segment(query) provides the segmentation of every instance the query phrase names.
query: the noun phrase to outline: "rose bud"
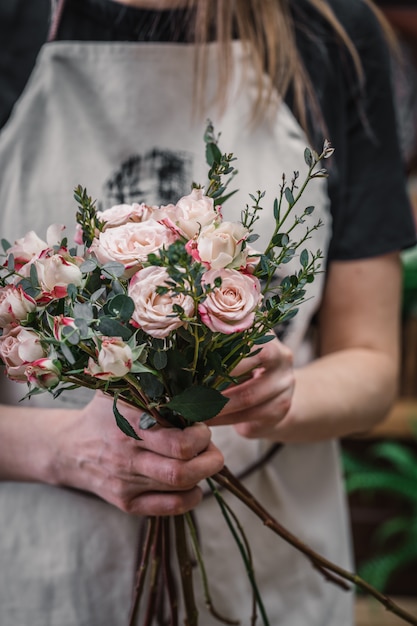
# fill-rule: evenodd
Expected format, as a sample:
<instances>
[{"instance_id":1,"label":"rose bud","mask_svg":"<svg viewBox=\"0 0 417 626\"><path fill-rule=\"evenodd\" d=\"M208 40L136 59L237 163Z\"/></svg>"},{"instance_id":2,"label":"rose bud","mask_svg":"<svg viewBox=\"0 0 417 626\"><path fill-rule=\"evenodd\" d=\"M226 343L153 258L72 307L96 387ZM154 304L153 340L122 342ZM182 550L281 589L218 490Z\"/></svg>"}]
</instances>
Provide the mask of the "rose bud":
<instances>
[{"instance_id":1,"label":"rose bud","mask_svg":"<svg viewBox=\"0 0 417 626\"><path fill-rule=\"evenodd\" d=\"M115 337L103 337L101 340L101 346L99 350L96 350L97 358L97 362L90 357L88 363L88 368L85 369L85 373L98 378L106 380L121 378L129 372L132 366L133 360L132 350L129 346L119 338Z\"/></svg>"},{"instance_id":2,"label":"rose bud","mask_svg":"<svg viewBox=\"0 0 417 626\"><path fill-rule=\"evenodd\" d=\"M41 358L27 365L26 370L26 375L29 382L36 387L44 389L50 389L56 386L60 382L61 376L60 370L51 358Z\"/></svg>"}]
</instances>

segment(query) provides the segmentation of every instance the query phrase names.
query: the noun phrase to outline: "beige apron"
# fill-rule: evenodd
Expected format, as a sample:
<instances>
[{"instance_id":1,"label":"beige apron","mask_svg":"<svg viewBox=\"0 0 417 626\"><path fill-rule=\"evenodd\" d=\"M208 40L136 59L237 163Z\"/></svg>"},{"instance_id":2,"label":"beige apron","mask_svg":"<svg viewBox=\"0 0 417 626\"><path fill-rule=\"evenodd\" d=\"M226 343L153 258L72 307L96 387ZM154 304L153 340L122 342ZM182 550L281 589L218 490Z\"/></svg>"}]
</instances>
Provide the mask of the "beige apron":
<instances>
[{"instance_id":1,"label":"beige apron","mask_svg":"<svg viewBox=\"0 0 417 626\"><path fill-rule=\"evenodd\" d=\"M121 202L167 203L188 192L193 179L204 183L206 172L203 141L204 120L192 117L193 50L185 44L98 43L60 42L44 45L29 83L0 137L0 236L12 241L32 228L43 238L49 222L66 223L70 238L76 221L72 189L82 183L103 208ZM0 626L124 626L129 606L136 548L138 521L92 496L70 490L31 484L0 483ZM249 488L287 526L328 557L345 566L349 564L348 533L336 446L333 442L310 445L286 446L269 464L246 480ZM240 86L240 72L244 54L238 41L234 47L236 72L229 105L222 117L209 105L209 114L221 136L221 147L238 155L237 195L223 210L228 219L238 219L250 193L266 189L265 210L258 228L264 244L273 227L272 206L284 171L290 178L294 170L305 171L303 156L306 139L287 106L272 106L270 114L255 129L247 126L257 80L249 71L243 90ZM235 506L252 542L259 580L272 626L351 626L351 597L325 582L303 557L270 533L245 509ZM196 511L214 599L220 610L250 625L251 597L243 566L215 503L209 498ZM256 460L271 445L267 442L242 440L231 428L216 428L213 437L224 452L229 466L237 472ZM296 351L298 362L308 359L304 341L310 321L319 304L323 281L322 275L312 285L312 298L304 305L289 330L285 341ZM302 206L313 204L326 225L317 232L310 248L326 251L331 231L326 185L324 180L310 187ZM23 393L21 386L4 387L3 396L17 398ZM201 626L218 624L207 616L201 599ZM77 392L60 401L73 404L80 398ZM208 103L216 83L208 81ZM38 396L33 402L47 402L47 396Z\"/></svg>"}]
</instances>

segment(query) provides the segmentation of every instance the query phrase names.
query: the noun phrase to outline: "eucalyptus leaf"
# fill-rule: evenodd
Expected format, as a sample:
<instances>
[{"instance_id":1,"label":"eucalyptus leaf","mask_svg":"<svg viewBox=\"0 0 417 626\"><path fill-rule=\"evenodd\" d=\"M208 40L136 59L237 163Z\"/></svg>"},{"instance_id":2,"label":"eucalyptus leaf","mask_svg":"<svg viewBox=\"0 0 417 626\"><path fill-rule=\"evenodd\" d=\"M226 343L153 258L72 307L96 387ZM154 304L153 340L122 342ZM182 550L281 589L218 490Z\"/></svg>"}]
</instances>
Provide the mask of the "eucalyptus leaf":
<instances>
[{"instance_id":1,"label":"eucalyptus leaf","mask_svg":"<svg viewBox=\"0 0 417 626\"><path fill-rule=\"evenodd\" d=\"M305 268L308 265L309 255L308 251L305 249L301 252L300 257L300 261L301 265Z\"/></svg>"},{"instance_id":2,"label":"eucalyptus leaf","mask_svg":"<svg viewBox=\"0 0 417 626\"><path fill-rule=\"evenodd\" d=\"M62 328L62 335L65 340L72 345L76 345L80 342L81 336L79 330L70 326L66 326Z\"/></svg>"},{"instance_id":3,"label":"eucalyptus leaf","mask_svg":"<svg viewBox=\"0 0 417 626\"><path fill-rule=\"evenodd\" d=\"M313 155L310 149L307 147L304 152L304 159L307 165L310 167L312 166L314 162Z\"/></svg>"},{"instance_id":4,"label":"eucalyptus leaf","mask_svg":"<svg viewBox=\"0 0 417 626\"><path fill-rule=\"evenodd\" d=\"M290 188L288 186L285 190L285 196L287 201L290 206L293 206L294 202L294 197L292 192Z\"/></svg>"},{"instance_id":5,"label":"eucalyptus leaf","mask_svg":"<svg viewBox=\"0 0 417 626\"><path fill-rule=\"evenodd\" d=\"M125 341L129 340L132 334L131 330L116 320L108 317L103 317L99 319L98 328L99 332L105 336L114 337L119 337Z\"/></svg>"},{"instance_id":6,"label":"eucalyptus leaf","mask_svg":"<svg viewBox=\"0 0 417 626\"><path fill-rule=\"evenodd\" d=\"M135 306L133 300L128 296L123 294L119 294L107 302L106 308L109 314L117 318L122 321L128 322L131 318L134 311Z\"/></svg>"},{"instance_id":7,"label":"eucalyptus leaf","mask_svg":"<svg viewBox=\"0 0 417 626\"><path fill-rule=\"evenodd\" d=\"M156 351L153 355L153 363L154 367L158 370L161 370L165 368L168 360L167 355L165 351Z\"/></svg>"},{"instance_id":8,"label":"eucalyptus leaf","mask_svg":"<svg viewBox=\"0 0 417 626\"><path fill-rule=\"evenodd\" d=\"M94 258L90 258L86 260L80 265L80 271L85 274L89 273L95 270L97 266L97 263Z\"/></svg>"},{"instance_id":9,"label":"eucalyptus leaf","mask_svg":"<svg viewBox=\"0 0 417 626\"><path fill-rule=\"evenodd\" d=\"M123 264L116 262L112 261L105 264L101 269L102 269L102 273L112 278L117 277L115 278L121 277L124 273L125 269Z\"/></svg>"},{"instance_id":10,"label":"eucalyptus leaf","mask_svg":"<svg viewBox=\"0 0 417 626\"><path fill-rule=\"evenodd\" d=\"M76 362L76 360L70 349L65 343L61 343L60 346L60 350L65 359L72 365Z\"/></svg>"},{"instance_id":11,"label":"eucalyptus leaf","mask_svg":"<svg viewBox=\"0 0 417 626\"><path fill-rule=\"evenodd\" d=\"M93 309L91 305L87 303L82 303L76 302L73 309L74 313L74 317L80 320L82 319L88 321L93 321L94 317Z\"/></svg>"},{"instance_id":12,"label":"eucalyptus leaf","mask_svg":"<svg viewBox=\"0 0 417 626\"><path fill-rule=\"evenodd\" d=\"M5 253L11 246L11 245L7 239L3 238L1 240L1 244L4 251Z\"/></svg>"}]
</instances>

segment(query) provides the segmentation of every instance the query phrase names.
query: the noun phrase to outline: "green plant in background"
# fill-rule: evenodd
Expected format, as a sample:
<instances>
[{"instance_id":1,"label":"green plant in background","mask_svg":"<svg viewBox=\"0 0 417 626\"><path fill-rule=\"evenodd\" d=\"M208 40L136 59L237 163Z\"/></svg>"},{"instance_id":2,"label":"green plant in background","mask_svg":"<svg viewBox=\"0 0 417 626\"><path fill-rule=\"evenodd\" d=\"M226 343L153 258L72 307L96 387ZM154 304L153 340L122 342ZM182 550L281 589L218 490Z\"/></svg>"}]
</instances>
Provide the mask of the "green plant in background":
<instances>
[{"instance_id":1,"label":"green plant in background","mask_svg":"<svg viewBox=\"0 0 417 626\"><path fill-rule=\"evenodd\" d=\"M417 246L416 246L404 251L401 256L403 275L403 313L405 316L410 315L417 315Z\"/></svg>"},{"instance_id":2,"label":"green plant in background","mask_svg":"<svg viewBox=\"0 0 417 626\"><path fill-rule=\"evenodd\" d=\"M372 538L376 554L359 565L358 573L381 591L386 591L388 584L394 575L412 563L417 561L417 452L405 444L393 441L383 441L370 446L366 460L344 450L343 454L346 488L348 494L358 493L372 497L381 494L394 497L399 506L399 513L379 525Z\"/></svg>"}]
</instances>

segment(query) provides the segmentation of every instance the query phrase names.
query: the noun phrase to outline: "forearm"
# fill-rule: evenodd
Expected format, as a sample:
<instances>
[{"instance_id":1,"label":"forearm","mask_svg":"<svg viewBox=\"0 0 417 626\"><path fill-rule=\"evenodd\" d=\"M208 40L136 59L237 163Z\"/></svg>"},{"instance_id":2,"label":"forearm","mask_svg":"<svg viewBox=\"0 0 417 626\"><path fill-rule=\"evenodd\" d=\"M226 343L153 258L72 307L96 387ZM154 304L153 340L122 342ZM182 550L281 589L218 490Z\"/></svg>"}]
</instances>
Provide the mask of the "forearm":
<instances>
[{"instance_id":1,"label":"forearm","mask_svg":"<svg viewBox=\"0 0 417 626\"><path fill-rule=\"evenodd\" d=\"M39 482L49 483L53 484L55 482L53 469L54 465L55 452L53 443L55 425L63 416L64 411L48 409L32 408L22 405L15 406L0 404L0 480Z\"/></svg>"},{"instance_id":2,"label":"forearm","mask_svg":"<svg viewBox=\"0 0 417 626\"><path fill-rule=\"evenodd\" d=\"M396 359L389 357L386 353L364 348L351 348L327 355L295 371L295 385L294 394L290 409L284 419L276 425L274 436L278 440L289 442L313 441L343 436L348 434L366 431L385 417L395 399L397 391L398 369Z\"/></svg>"}]
</instances>

